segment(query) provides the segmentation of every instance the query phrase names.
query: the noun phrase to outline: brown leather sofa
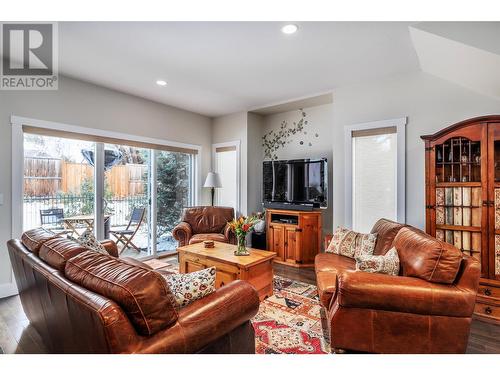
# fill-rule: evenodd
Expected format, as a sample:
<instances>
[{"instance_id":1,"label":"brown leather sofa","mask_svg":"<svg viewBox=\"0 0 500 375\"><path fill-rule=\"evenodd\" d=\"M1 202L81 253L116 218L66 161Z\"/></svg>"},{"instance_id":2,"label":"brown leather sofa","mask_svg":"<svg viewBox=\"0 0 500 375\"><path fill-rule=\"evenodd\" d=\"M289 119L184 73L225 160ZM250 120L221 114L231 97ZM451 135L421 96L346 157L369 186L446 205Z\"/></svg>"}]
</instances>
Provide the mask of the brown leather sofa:
<instances>
[{"instance_id":1,"label":"brown leather sofa","mask_svg":"<svg viewBox=\"0 0 500 375\"><path fill-rule=\"evenodd\" d=\"M161 275L143 263L132 259L116 259L116 245L111 240L103 243L110 255L89 251L70 240L54 236L51 232L40 229L23 234L22 240L9 240L8 249L24 311L50 351L54 353L255 353L254 330L249 320L258 312L259 301L256 291L251 285L243 281L235 281L181 309L175 307L172 295Z\"/></svg>"},{"instance_id":2,"label":"brown leather sofa","mask_svg":"<svg viewBox=\"0 0 500 375\"><path fill-rule=\"evenodd\" d=\"M172 233L173 237L179 242L179 246L183 246L201 242L205 240L212 240L222 242L235 244L237 239L227 223L234 219L234 209L230 207L197 206L185 208L182 215L181 221L174 229Z\"/></svg>"},{"instance_id":3,"label":"brown leather sofa","mask_svg":"<svg viewBox=\"0 0 500 375\"><path fill-rule=\"evenodd\" d=\"M378 234L374 255L382 255L395 246L400 259L400 275L396 276L355 271L355 260L340 255L323 253L316 256L315 268L320 299L325 313L333 351L355 351L377 353L465 353L480 275L480 265L477 260L463 254L454 246L440 241L413 227L381 219L374 226L371 232Z\"/></svg>"}]
</instances>

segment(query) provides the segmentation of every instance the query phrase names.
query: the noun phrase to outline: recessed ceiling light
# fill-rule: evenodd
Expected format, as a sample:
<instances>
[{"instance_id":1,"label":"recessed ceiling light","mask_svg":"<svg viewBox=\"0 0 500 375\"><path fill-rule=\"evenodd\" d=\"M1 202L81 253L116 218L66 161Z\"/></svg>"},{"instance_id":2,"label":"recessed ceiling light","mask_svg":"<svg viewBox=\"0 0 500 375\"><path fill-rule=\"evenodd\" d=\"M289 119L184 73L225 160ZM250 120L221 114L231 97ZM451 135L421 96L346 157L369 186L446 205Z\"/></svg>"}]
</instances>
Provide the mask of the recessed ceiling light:
<instances>
[{"instance_id":1,"label":"recessed ceiling light","mask_svg":"<svg viewBox=\"0 0 500 375\"><path fill-rule=\"evenodd\" d=\"M298 26L294 24L289 24L284 26L281 29L282 32L286 34L292 34L298 31Z\"/></svg>"},{"instance_id":2,"label":"recessed ceiling light","mask_svg":"<svg viewBox=\"0 0 500 375\"><path fill-rule=\"evenodd\" d=\"M156 83L157 85L162 86L166 86L167 84L168 83L164 80L157 80Z\"/></svg>"}]
</instances>

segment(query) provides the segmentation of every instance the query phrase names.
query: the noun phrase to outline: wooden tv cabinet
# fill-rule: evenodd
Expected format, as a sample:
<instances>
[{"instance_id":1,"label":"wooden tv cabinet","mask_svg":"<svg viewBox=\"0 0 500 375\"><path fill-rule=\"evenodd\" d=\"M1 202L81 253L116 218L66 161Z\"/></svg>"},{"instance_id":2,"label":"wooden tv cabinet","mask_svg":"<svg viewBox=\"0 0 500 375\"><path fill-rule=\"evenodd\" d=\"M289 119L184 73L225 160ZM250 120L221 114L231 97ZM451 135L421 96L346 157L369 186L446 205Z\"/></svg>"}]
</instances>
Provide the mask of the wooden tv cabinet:
<instances>
[{"instance_id":1,"label":"wooden tv cabinet","mask_svg":"<svg viewBox=\"0 0 500 375\"><path fill-rule=\"evenodd\" d=\"M278 255L274 258L274 262L295 267L314 267L314 257L320 252L322 231L322 212L318 210L312 211L296 211L280 209L266 209L267 243L267 250L274 252Z\"/></svg>"}]
</instances>

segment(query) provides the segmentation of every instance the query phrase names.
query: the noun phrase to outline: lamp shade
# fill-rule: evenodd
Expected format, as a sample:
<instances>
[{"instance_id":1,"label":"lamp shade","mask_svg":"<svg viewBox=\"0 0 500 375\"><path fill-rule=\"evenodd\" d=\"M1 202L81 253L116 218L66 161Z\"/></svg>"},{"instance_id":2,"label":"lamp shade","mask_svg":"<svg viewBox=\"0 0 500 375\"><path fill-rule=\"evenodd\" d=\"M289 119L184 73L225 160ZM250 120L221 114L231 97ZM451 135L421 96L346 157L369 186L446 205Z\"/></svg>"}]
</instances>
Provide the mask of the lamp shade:
<instances>
[{"instance_id":1,"label":"lamp shade","mask_svg":"<svg viewBox=\"0 0 500 375\"><path fill-rule=\"evenodd\" d=\"M222 186L220 178L218 174L214 172L209 172L206 178L204 185L204 187L209 188L221 188Z\"/></svg>"}]
</instances>

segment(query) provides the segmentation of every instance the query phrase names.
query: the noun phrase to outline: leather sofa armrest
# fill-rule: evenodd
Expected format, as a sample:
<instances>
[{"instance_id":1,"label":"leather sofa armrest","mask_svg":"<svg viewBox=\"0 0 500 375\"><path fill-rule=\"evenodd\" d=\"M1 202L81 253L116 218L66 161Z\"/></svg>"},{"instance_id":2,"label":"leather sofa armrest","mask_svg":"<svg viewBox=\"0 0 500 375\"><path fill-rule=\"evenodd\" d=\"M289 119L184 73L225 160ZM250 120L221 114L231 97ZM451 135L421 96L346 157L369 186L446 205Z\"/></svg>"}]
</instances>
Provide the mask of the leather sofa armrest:
<instances>
[{"instance_id":1,"label":"leather sofa armrest","mask_svg":"<svg viewBox=\"0 0 500 375\"><path fill-rule=\"evenodd\" d=\"M184 246L188 244L190 239L192 236L192 229L189 223L182 221L184 222L181 222L173 229L172 234L175 239L179 242L179 246Z\"/></svg>"},{"instance_id":2,"label":"leather sofa armrest","mask_svg":"<svg viewBox=\"0 0 500 375\"><path fill-rule=\"evenodd\" d=\"M412 277L396 276L358 271L347 270L337 274L337 288L336 303L343 307L392 311L430 315L465 317L470 317L473 312L475 301L475 293L459 288L455 285L433 283L420 279Z\"/></svg>"},{"instance_id":3,"label":"leather sofa armrest","mask_svg":"<svg viewBox=\"0 0 500 375\"><path fill-rule=\"evenodd\" d=\"M235 244L236 244L236 238L235 234L228 223L227 223L223 231L224 236L228 241L228 243Z\"/></svg>"},{"instance_id":4,"label":"leather sofa armrest","mask_svg":"<svg viewBox=\"0 0 500 375\"><path fill-rule=\"evenodd\" d=\"M101 241L101 243L104 247L108 253L110 255L116 258L118 258L119 257L118 248L116 244L113 240L105 240Z\"/></svg>"},{"instance_id":5,"label":"leather sofa armrest","mask_svg":"<svg viewBox=\"0 0 500 375\"><path fill-rule=\"evenodd\" d=\"M259 310L259 299L256 291L252 285L245 281L237 280L220 288L213 293L181 309L178 314L178 319L175 325L160 332L143 342L136 352L141 353L195 353L250 320Z\"/></svg>"}]
</instances>

